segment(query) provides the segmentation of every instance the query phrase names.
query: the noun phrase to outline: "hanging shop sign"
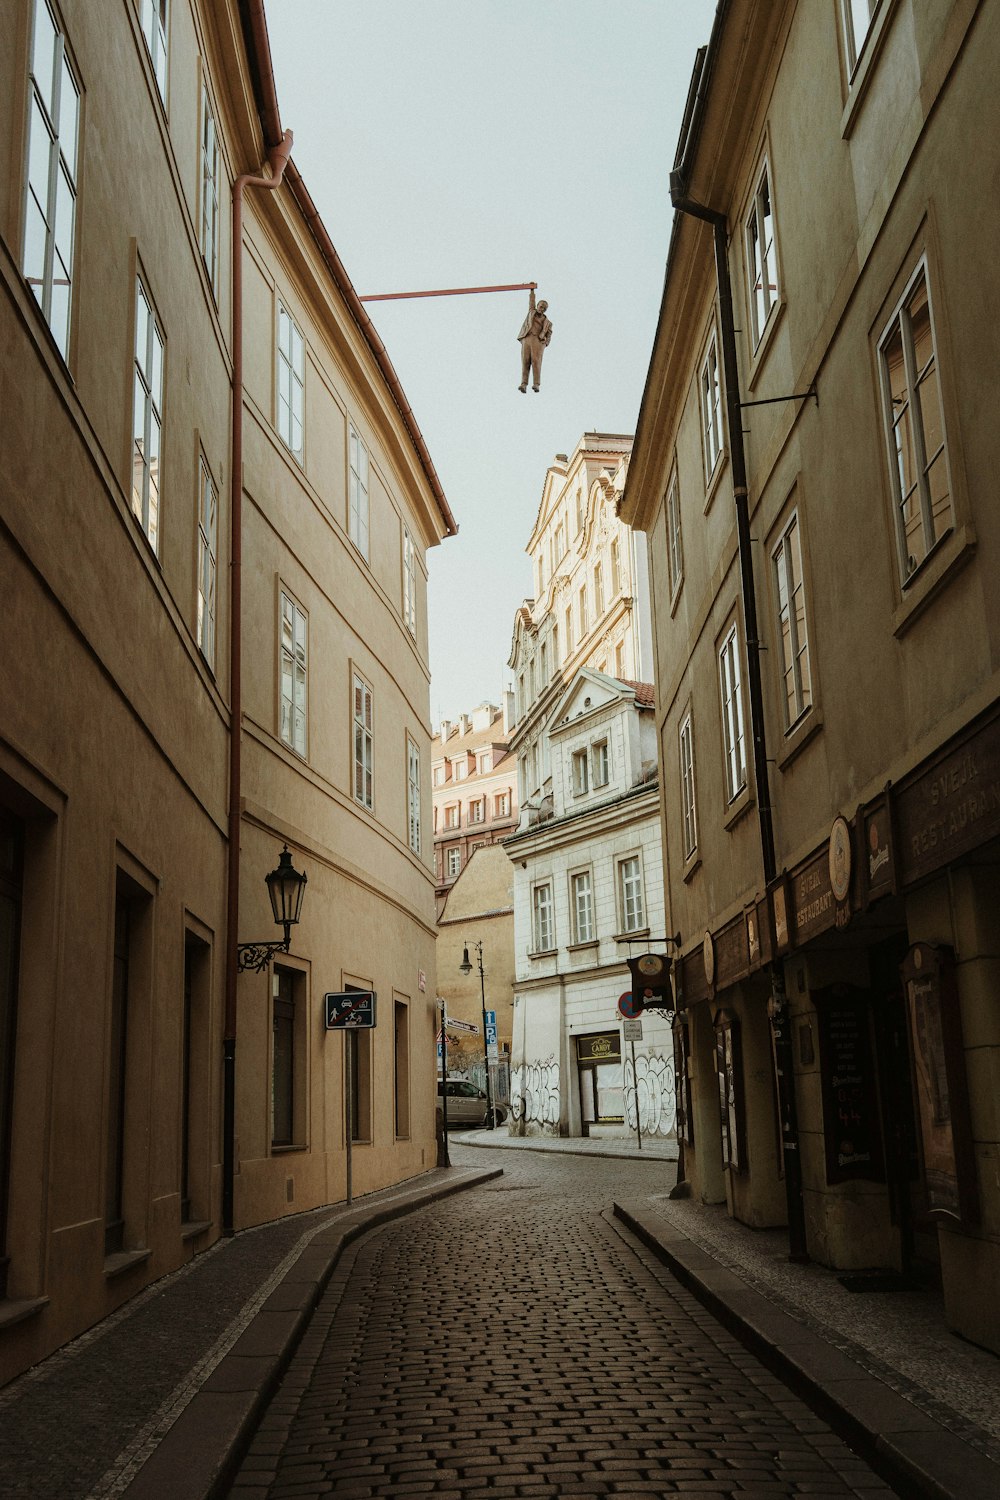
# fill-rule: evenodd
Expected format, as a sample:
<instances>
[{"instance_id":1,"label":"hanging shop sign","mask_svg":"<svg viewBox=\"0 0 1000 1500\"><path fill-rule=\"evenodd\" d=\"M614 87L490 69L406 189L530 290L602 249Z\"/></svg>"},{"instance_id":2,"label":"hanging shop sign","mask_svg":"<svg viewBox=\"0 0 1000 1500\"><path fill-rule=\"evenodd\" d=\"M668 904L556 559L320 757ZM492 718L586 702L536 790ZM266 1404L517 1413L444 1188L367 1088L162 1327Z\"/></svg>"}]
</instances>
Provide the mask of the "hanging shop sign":
<instances>
[{"instance_id":1,"label":"hanging shop sign","mask_svg":"<svg viewBox=\"0 0 1000 1500\"><path fill-rule=\"evenodd\" d=\"M790 880L795 941L798 946L836 924L836 900L830 879L830 860L828 850L821 850L804 868L793 874Z\"/></svg>"},{"instance_id":2,"label":"hanging shop sign","mask_svg":"<svg viewBox=\"0 0 1000 1500\"><path fill-rule=\"evenodd\" d=\"M870 1023L869 993L844 983L812 991L817 1013L827 1184L858 1179L884 1182L885 1173Z\"/></svg>"},{"instance_id":3,"label":"hanging shop sign","mask_svg":"<svg viewBox=\"0 0 1000 1500\"><path fill-rule=\"evenodd\" d=\"M726 925L715 937L715 971L716 989L721 990L727 988L749 973L750 962L746 922L742 914Z\"/></svg>"},{"instance_id":4,"label":"hanging shop sign","mask_svg":"<svg viewBox=\"0 0 1000 1500\"><path fill-rule=\"evenodd\" d=\"M895 864L893 853L891 818L888 794L884 794L881 798L865 810L863 822L864 834L864 845L862 853L862 883L864 891L864 903L866 907L883 896L895 894Z\"/></svg>"},{"instance_id":5,"label":"hanging shop sign","mask_svg":"<svg viewBox=\"0 0 1000 1500\"><path fill-rule=\"evenodd\" d=\"M902 968L907 997L924 1182L929 1211L971 1226L979 1223L977 1187L959 1000L952 949L919 942L911 947Z\"/></svg>"}]
</instances>

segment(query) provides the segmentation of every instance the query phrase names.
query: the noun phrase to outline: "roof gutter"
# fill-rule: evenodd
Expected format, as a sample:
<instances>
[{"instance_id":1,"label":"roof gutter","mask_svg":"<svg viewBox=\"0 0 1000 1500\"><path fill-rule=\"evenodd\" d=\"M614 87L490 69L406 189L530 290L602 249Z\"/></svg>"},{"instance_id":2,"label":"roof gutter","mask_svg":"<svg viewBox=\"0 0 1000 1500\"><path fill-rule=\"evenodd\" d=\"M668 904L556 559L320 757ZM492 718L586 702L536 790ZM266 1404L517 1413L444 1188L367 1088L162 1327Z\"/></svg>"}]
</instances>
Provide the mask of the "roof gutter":
<instances>
[{"instance_id":1,"label":"roof gutter","mask_svg":"<svg viewBox=\"0 0 1000 1500\"><path fill-rule=\"evenodd\" d=\"M445 525L445 535L457 535L458 524L448 503L425 441L384 344L359 298L300 174L293 161L289 160L285 172L285 179L330 272L376 361L413 444ZM256 101L267 150L277 147L283 137L264 8L264 0L238 0Z\"/></svg>"}]
</instances>

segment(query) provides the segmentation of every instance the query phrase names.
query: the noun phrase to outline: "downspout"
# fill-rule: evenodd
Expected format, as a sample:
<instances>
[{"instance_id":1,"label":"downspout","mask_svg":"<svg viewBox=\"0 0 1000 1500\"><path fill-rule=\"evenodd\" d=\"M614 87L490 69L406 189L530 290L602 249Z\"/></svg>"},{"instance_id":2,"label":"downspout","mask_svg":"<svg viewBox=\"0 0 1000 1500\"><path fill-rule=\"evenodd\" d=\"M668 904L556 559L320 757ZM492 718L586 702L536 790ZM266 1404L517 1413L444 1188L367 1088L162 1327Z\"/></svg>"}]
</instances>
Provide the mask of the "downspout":
<instances>
[{"instance_id":1,"label":"downspout","mask_svg":"<svg viewBox=\"0 0 1000 1500\"><path fill-rule=\"evenodd\" d=\"M706 221L713 230L725 384L747 658L751 733L764 884L769 889L777 873L767 757L759 640L749 514L747 477L731 280L729 271L727 216L694 201L687 194L684 171L678 168L670 173L671 202L676 211ZM793 1058L782 963L772 961L766 966L771 986L769 1008L778 1078L790 1259L807 1261L800 1146L794 1085Z\"/></svg>"},{"instance_id":2,"label":"downspout","mask_svg":"<svg viewBox=\"0 0 1000 1500\"><path fill-rule=\"evenodd\" d=\"M248 186L274 190L280 184L292 146L292 132L286 129L283 140L268 153L269 175L242 174L234 183L232 227L232 399L230 465L230 734L228 835L226 971L224 1025L222 1233L230 1237L234 1231L235 1105L241 805L241 751L242 695L241 652L242 628L242 506L243 484L243 192Z\"/></svg>"}]
</instances>

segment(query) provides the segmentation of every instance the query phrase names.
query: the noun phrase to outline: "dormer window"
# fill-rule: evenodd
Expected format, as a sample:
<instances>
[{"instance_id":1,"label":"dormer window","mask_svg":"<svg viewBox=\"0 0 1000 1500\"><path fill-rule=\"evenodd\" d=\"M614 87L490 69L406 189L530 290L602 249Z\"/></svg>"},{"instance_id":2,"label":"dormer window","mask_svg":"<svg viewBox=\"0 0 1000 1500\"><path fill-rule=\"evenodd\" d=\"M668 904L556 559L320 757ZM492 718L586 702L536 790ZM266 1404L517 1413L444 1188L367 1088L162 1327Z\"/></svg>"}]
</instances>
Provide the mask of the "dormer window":
<instances>
[{"instance_id":1,"label":"dormer window","mask_svg":"<svg viewBox=\"0 0 1000 1500\"><path fill-rule=\"evenodd\" d=\"M573 753L572 760L572 776L573 792L575 796L585 795L589 790L589 776L588 755L586 749Z\"/></svg>"},{"instance_id":2,"label":"dormer window","mask_svg":"<svg viewBox=\"0 0 1000 1500\"><path fill-rule=\"evenodd\" d=\"M607 786L609 779L609 751L607 739L594 743L592 750L593 774L593 783L595 787Z\"/></svg>"}]
</instances>

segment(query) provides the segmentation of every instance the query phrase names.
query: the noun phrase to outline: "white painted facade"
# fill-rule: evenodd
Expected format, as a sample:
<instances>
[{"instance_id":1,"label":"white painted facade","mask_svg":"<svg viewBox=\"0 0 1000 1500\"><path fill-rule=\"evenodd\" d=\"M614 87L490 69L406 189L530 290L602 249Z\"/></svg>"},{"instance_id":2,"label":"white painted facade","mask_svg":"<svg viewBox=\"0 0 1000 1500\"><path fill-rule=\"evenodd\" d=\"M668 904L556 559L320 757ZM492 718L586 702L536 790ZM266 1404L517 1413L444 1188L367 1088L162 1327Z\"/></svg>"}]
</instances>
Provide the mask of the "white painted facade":
<instances>
[{"instance_id":1,"label":"white painted facade","mask_svg":"<svg viewBox=\"0 0 1000 1500\"><path fill-rule=\"evenodd\" d=\"M617 1011L618 996L630 987L625 958L650 949L661 952L665 926L655 729L651 694L585 666L553 702L540 734L546 746L550 790L544 811L505 843L514 867L515 1000L512 1049L512 1132L523 1134L625 1133L636 1128L636 1094L643 1133L667 1136L674 1128L674 1073L672 1037L668 1021L652 1010L642 1015L643 1034L635 1049L635 1070Z\"/></svg>"}]
</instances>

